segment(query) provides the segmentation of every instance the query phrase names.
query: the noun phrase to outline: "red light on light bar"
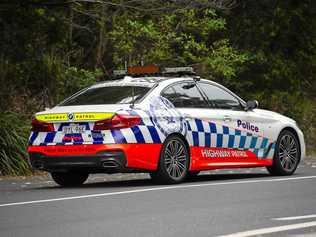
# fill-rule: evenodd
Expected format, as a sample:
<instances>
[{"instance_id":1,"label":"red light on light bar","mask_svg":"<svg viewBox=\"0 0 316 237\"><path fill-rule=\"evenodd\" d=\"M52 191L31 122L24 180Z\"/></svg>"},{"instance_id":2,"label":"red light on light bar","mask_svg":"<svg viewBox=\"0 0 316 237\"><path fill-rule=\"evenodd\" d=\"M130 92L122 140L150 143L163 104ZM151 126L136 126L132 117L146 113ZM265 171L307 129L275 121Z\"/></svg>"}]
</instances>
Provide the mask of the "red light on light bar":
<instances>
[{"instance_id":1,"label":"red light on light bar","mask_svg":"<svg viewBox=\"0 0 316 237\"><path fill-rule=\"evenodd\" d=\"M141 66L136 66L128 67L128 74L154 74L159 72L159 68L155 65L153 64L149 64L151 65Z\"/></svg>"}]
</instances>

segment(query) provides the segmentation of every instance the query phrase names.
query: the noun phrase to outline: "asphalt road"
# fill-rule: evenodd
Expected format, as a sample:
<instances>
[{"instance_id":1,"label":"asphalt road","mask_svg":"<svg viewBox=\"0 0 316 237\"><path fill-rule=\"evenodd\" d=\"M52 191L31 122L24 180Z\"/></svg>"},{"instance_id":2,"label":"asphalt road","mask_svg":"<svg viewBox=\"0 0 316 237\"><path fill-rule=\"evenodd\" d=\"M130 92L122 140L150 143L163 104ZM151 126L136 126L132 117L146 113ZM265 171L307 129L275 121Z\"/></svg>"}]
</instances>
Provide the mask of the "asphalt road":
<instances>
[{"instance_id":1,"label":"asphalt road","mask_svg":"<svg viewBox=\"0 0 316 237\"><path fill-rule=\"evenodd\" d=\"M88 183L79 188L59 188L47 177L35 177L24 179L0 178L0 237L15 236L49 237L74 236L78 237L99 236L105 237L116 236L133 236L138 237L147 236L217 236L228 235L237 237L250 236L292 236L316 236L316 161L315 164L306 164L300 166L295 175L288 177L270 177L264 168L251 169L204 172L194 180L178 185L164 186L153 185L146 174L110 175L97 175L91 176Z\"/></svg>"}]
</instances>

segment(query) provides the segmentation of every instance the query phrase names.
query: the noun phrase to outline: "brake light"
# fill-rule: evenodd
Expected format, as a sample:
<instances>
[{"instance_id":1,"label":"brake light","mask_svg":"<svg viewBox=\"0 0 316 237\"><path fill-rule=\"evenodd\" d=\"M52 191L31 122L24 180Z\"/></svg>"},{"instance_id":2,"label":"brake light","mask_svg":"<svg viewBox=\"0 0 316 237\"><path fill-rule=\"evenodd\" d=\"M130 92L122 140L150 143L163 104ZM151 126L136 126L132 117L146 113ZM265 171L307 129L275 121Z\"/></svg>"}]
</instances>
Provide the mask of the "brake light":
<instances>
[{"instance_id":1,"label":"brake light","mask_svg":"<svg viewBox=\"0 0 316 237\"><path fill-rule=\"evenodd\" d=\"M101 120L96 122L95 122L93 130L99 130L118 129L127 128L132 127L137 125L141 122L141 118L139 116L135 115L120 115L116 114L115 116L110 119Z\"/></svg>"},{"instance_id":2,"label":"brake light","mask_svg":"<svg viewBox=\"0 0 316 237\"><path fill-rule=\"evenodd\" d=\"M30 130L37 132L54 132L54 125L52 123L48 123L40 121L34 118L32 121L32 129Z\"/></svg>"}]
</instances>

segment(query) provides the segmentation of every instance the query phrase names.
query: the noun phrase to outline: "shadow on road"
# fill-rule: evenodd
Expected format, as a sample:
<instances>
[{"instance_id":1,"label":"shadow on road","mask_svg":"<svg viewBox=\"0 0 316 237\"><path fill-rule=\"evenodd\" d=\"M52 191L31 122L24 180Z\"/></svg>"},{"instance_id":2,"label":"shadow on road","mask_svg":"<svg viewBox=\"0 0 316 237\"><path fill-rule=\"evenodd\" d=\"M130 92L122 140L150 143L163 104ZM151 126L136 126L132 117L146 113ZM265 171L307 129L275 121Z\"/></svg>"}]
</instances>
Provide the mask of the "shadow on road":
<instances>
[{"instance_id":1,"label":"shadow on road","mask_svg":"<svg viewBox=\"0 0 316 237\"><path fill-rule=\"evenodd\" d=\"M145 178L141 178L137 179L134 178L129 180L125 178L124 180L99 181L86 183L79 187L69 187L66 189L83 188L81 189L92 188L114 188L121 187L119 188L126 187L148 187L164 185L165 184L154 184L149 177ZM248 173L242 174L201 174L196 177L188 179L181 184L192 184L197 183L215 181L233 181L241 179L263 178L268 177L272 177L268 174L262 173ZM38 187L34 189L59 189L62 187L57 186L49 187Z\"/></svg>"}]
</instances>

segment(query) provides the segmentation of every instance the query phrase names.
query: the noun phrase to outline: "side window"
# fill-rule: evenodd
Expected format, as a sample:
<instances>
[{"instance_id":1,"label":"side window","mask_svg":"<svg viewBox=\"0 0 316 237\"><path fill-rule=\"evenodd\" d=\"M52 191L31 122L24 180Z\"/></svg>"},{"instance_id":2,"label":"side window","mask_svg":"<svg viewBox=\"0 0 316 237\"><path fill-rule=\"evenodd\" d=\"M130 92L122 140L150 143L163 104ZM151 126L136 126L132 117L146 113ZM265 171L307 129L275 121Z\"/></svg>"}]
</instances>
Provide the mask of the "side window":
<instances>
[{"instance_id":1,"label":"side window","mask_svg":"<svg viewBox=\"0 0 316 237\"><path fill-rule=\"evenodd\" d=\"M208 106L207 103L202 96L196 85L191 83L179 83L169 87L162 92L162 96L166 98L170 101L172 102L175 107L184 108L204 108Z\"/></svg>"},{"instance_id":2,"label":"side window","mask_svg":"<svg viewBox=\"0 0 316 237\"><path fill-rule=\"evenodd\" d=\"M242 107L238 99L226 91L216 86L211 85L206 83L199 83L199 86L201 89L206 95L211 105L216 108L227 109L240 110L243 108Z\"/></svg>"}]
</instances>

